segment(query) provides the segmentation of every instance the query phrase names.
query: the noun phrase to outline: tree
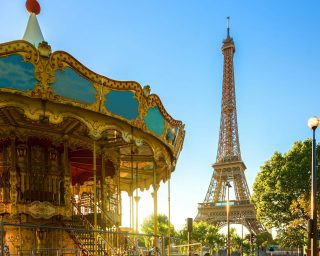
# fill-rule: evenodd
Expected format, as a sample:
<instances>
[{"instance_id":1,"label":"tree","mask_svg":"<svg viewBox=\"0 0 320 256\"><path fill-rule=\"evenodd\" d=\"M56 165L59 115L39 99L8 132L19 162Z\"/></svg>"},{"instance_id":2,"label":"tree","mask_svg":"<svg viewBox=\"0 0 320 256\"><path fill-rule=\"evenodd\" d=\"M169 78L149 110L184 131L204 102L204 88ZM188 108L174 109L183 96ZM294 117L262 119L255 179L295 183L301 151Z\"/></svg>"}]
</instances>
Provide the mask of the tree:
<instances>
[{"instance_id":1,"label":"tree","mask_svg":"<svg viewBox=\"0 0 320 256\"><path fill-rule=\"evenodd\" d=\"M258 174L253 186L253 190L252 201L256 207L258 219L264 224L269 227L275 227L282 233L287 235L296 228L301 228L304 237L306 233L307 220L310 218L310 206L309 202L310 194L311 155L311 154L311 140L302 141L295 142L291 149L286 153L282 154L278 152L274 153L270 160L266 161ZM303 244L303 237L298 236L296 238ZM319 159L319 149L317 156Z\"/></svg>"},{"instance_id":2,"label":"tree","mask_svg":"<svg viewBox=\"0 0 320 256\"><path fill-rule=\"evenodd\" d=\"M144 219L142 224L141 226L141 230L144 234L148 235L144 237L144 242L145 246L149 248L152 247L152 241L154 233L154 214L150 214L147 218ZM169 231L169 226L168 217L164 214L160 214L157 216L158 224L157 222L158 228L158 236L168 237ZM170 236L175 236L176 232L173 225L171 223L170 228ZM168 239L166 239L166 244L168 243Z\"/></svg>"},{"instance_id":3,"label":"tree","mask_svg":"<svg viewBox=\"0 0 320 256\"><path fill-rule=\"evenodd\" d=\"M239 252L241 249L241 245L243 244L242 237L239 236L235 228L231 227L229 233L230 231L231 252Z\"/></svg>"},{"instance_id":4,"label":"tree","mask_svg":"<svg viewBox=\"0 0 320 256\"><path fill-rule=\"evenodd\" d=\"M267 248L274 243L274 241L271 234L269 232L265 231L266 232L263 232L257 235L256 240L256 242L257 246L262 248L265 249Z\"/></svg>"},{"instance_id":5,"label":"tree","mask_svg":"<svg viewBox=\"0 0 320 256\"><path fill-rule=\"evenodd\" d=\"M212 252L216 251L219 247L224 245L224 241L225 239L223 235L219 233L219 228L204 221L199 221L201 222L194 222L193 225L193 229L191 239L191 243L201 243L203 247L204 246L208 247L210 251L211 252ZM181 242L187 244L188 239L187 238L188 233L187 229L187 225L183 229L178 232L178 236Z\"/></svg>"},{"instance_id":6,"label":"tree","mask_svg":"<svg viewBox=\"0 0 320 256\"><path fill-rule=\"evenodd\" d=\"M305 239L305 235L306 235L303 229L302 229L297 226L293 225L289 225L288 227L279 232L277 236L277 240L280 246L283 247L290 248L294 248L301 247L305 245L304 241Z\"/></svg>"}]
</instances>

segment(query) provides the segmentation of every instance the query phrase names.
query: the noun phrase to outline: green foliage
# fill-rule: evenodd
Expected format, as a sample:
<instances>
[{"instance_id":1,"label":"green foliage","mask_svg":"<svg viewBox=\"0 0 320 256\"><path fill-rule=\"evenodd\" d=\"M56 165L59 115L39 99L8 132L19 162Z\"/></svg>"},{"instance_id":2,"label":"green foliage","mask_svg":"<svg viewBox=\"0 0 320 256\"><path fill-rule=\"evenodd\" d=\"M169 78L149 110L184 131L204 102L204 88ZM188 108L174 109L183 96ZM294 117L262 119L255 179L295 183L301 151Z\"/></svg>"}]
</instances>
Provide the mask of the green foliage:
<instances>
[{"instance_id":1,"label":"green foliage","mask_svg":"<svg viewBox=\"0 0 320 256\"><path fill-rule=\"evenodd\" d=\"M256 240L256 245L263 248L267 248L271 245L274 244L274 241L271 234L270 233L266 231L266 232L261 233L257 235Z\"/></svg>"},{"instance_id":2,"label":"green foliage","mask_svg":"<svg viewBox=\"0 0 320 256\"><path fill-rule=\"evenodd\" d=\"M236 229L231 227L230 230L231 249L231 253L232 252L240 251L241 250L241 246L243 242L241 237L237 234Z\"/></svg>"},{"instance_id":3,"label":"green foliage","mask_svg":"<svg viewBox=\"0 0 320 256\"><path fill-rule=\"evenodd\" d=\"M191 243L201 243L203 247L204 246L207 246L211 252L215 252L217 248L222 246L224 245L224 241L225 239L223 235L219 233L219 228L204 221L199 221L201 222L194 222L193 225L193 229L191 237ZM180 244L187 244L188 238L187 226L186 225L183 229L178 232L178 236L180 240Z\"/></svg>"},{"instance_id":4,"label":"green foliage","mask_svg":"<svg viewBox=\"0 0 320 256\"><path fill-rule=\"evenodd\" d=\"M293 248L294 247L301 247L305 245L306 245L304 239L306 234L303 229L302 229L298 226L293 226L291 225L278 234L277 239L278 242L281 247Z\"/></svg>"},{"instance_id":5,"label":"green foliage","mask_svg":"<svg viewBox=\"0 0 320 256\"><path fill-rule=\"evenodd\" d=\"M295 230L300 230L296 239L299 239L299 243L303 243L303 238L309 217L309 210L310 206L309 202L310 194L311 159L312 145L311 140L306 140L302 142L300 141L294 143L292 147L287 153L283 154L276 152L269 160L264 163L253 185L253 190L252 201L256 207L258 219L265 225L269 227L274 227L281 231L283 235L289 236ZM319 149L317 156L319 159Z\"/></svg>"},{"instance_id":6,"label":"green foliage","mask_svg":"<svg viewBox=\"0 0 320 256\"><path fill-rule=\"evenodd\" d=\"M152 243L154 232L154 214L152 214L143 220L141 227L142 234L143 233L150 236L144 236L144 245L148 248L152 247ZM169 233L169 224L168 217L164 214L160 214L157 216L158 236L168 237ZM173 225L171 223L170 228L170 235L171 237L175 236L176 232ZM165 239L165 243L167 244L169 239Z\"/></svg>"}]
</instances>

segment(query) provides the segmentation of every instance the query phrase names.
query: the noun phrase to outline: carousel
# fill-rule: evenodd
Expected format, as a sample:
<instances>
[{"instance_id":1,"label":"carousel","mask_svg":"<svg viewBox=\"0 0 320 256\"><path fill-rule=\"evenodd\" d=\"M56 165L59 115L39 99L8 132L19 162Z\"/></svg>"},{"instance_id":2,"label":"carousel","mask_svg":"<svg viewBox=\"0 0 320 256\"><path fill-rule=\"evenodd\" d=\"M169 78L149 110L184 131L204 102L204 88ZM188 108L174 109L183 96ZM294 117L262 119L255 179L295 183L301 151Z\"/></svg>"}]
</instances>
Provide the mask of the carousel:
<instances>
[{"instance_id":1,"label":"carousel","mask_svg":"<svg viewBox=\"0 0 320 256\"><path fill-rule=\"evenodd\" d=\"M139 83L131 81L117 81L93 72L68 53L61 51L51 52L51 47L44 39L37 20L37 15L40 11L40 4L35 0L27 0L26 7L30 14L28 23L23 39L0 44L0 203L1 255L111 255L118 254L127 239L120 236L122 223L122 193L126 191L130 198L130 215L133 223L138 214L139 191L151 189L154 203L154 243L157 244L157 192L161 182L169 182L183 144L185 132L183 123L172 118L166 111L157 95L150 93L150 86L141 87ZM133 232L137 231L138 221L128 229Z\"/></svg>"}]
</instances>

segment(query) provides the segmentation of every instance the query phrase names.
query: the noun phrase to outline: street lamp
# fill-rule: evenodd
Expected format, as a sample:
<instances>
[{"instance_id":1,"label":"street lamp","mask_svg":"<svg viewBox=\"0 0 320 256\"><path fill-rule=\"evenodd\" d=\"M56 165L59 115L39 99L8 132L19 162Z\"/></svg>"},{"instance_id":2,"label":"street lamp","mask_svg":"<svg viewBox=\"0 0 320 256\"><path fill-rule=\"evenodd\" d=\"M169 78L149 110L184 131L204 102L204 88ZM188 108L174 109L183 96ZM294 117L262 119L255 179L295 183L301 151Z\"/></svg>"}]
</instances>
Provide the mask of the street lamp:
<instances>
[{"instance_id":1,"label":"street lamp","mask_svg":"<svg viewBox=\"0 0 320 256\"><path fill-rule=\"evenodd\" d=\"M241 256L243 256L243 232L244 218L241 212Z\"/></svg>"},{"instance_id":2,"label":"street lamp","mask_svg":"<svg viewBox=\"0 0 320 256\"><path fill-rule=\"evenodd\" d=\"M317 128L320 124L320 118L316 117L311 117L308 121L308 125L310 129L312 129L313 133L312 146L312 160L311 181L311 218L309 221L309 236L311 239L311 256L317 256L317 238L318 240L317 233L317 182L316 149L316 145L315 132Z\"/></svg>"},{"instance_id":3,"label":"street lamp","mask_svg":"<svg viewBox=\"0 0 320 256\"><path fill-rule=\"evenodd\" d=\"M227 181L225 185L226 185L227 189L227 203L226 207L227 211L227 256L228 256L232 255L230 253L230 226L229 215L230 211L229 194L229 190L231 187L231 185L229 181Z\"/></svg>"}]
</instances>

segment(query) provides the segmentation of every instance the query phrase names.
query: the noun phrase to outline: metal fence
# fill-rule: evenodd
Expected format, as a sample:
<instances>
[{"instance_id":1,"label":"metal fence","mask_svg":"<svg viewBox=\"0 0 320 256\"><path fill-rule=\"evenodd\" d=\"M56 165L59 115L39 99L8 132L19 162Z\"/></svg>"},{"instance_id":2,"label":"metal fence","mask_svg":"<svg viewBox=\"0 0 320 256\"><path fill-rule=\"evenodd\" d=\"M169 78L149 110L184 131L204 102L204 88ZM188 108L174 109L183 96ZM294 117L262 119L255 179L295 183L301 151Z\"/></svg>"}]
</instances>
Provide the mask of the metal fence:
<instances>
[{"instance_id":1,"label":"metal fence","mask_svg":"<svg viewBox=\"0 0 320 256\"><path fill-rule=\"evenodd\" d=\"M27 255L55 256L66 255L73 255L80 256L85 255L106 256L153 256L151 255L163 256L167 254L165 248L169 241L169 237L164 237L142 234L137 234L129 232L118 232L114 230L92 230L89 232L80 226L77 228L65 226L52 225L20 224L0 222L0 256ZM157 246L154 248L154 240L157 240ZM99 237L102 239L95 238Z\"/></svg>"}]
</instances>

